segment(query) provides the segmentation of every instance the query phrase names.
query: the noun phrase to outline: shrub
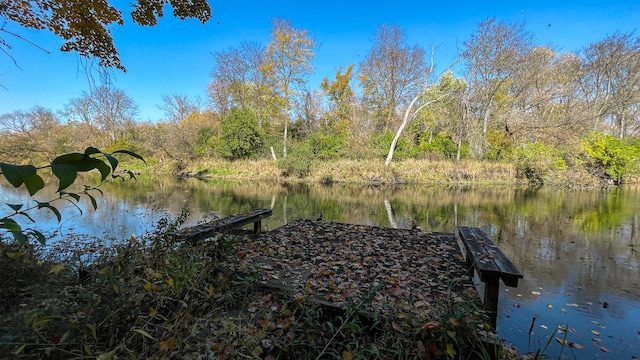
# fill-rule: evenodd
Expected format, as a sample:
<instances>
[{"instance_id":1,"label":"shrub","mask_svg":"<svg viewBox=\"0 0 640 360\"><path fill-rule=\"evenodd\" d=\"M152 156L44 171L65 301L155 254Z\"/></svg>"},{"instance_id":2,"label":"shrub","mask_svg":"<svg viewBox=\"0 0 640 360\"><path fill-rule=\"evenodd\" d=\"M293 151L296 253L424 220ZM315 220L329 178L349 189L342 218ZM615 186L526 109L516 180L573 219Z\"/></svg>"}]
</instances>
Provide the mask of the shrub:
<instances>
[{"instance_id":1,"label":"shrub","mask_svg":"<svg viewBox=\"0 0 640 360\"><path fill-rule=\"evenodd\" d=\"M440 132L429 141L429 137L425 135L420 138L419 145L420 150L428 153L437 154L444 157L448 159L452 159L456 158L457 154L457 144L454 143L449 135L445 132ZM465 157L464 150L468 153L468 147L463 147L461 150L461 157Z\"/></svg>"},{"instance_id":2,"label":"shrub","mask_svg":"<svg viewBox=\"0 0 640 360\"><path fill-rule=\"evenodd\" d=\"M387 131L386 132L373 136L371 140L371 146L376 157L384 158L388 155L389 149L395 135L393 132ZM413 158L417 156L420 149L412 142L408 140L405 136L401 136L398 140L394 152L394 158L401 159Z\"/></svg>"},{"instance_id":3,"label":"shrub","mask_svg":"<svg viewBox=\"0 0 640 360\"><path fill-rule=\"evenodd\" d=\"M543 143L527 143L515 149L515 157L517 176L519 178L524 178L528 180L530 185L543 185L546 177L551 170L562 170L566 169L566 165L565 161L555 149L550 147Z\"/></svg>"},{"instance_id":4,"label":"shrub","mask_svg":"<svg viewBox=\"0 0 640 360\"><path fill-rule=\"evenodd\" d=\"M640 154L640 146L624 140L616 138L610 135L606 135L596 132L592 132L586 136L583 142L583 148L586 154L589 158L587 161L587 167L592 174L612 179L615 185L621 184L624 176L630 173L636 169L638 165L638 157Z\"/></svg>"},{"instance_id":5,"label":"shrub","mask_svg":"<svg viewBox=\"0 0 640 360\"><path fill-rule=\"evenodd\" d=\"M514 151L513 142L511 138L504 132L499 130L492 129L487 131L486 137L486 141L488 145L487 150L485 154L485 158L491 160L499 160L512 157Z\"/></svg>"},{"instance_id":6,"label":"shrub","mask_svg":"<svg viewBox=\"0 0 640 360\"><path fill-rule=\"evenodd\" d=\"M249 158L260 152L263 146L263 135L258 126L255 114L251 110L245 109L233 109L230 114L221 120L221 131L219 136L217 149L222 156L227 158L234 159Z\"/></svg>"},{"instance_id":7,"label":"shrub","mask_svg":"<svg viewBox=\"0 0 640 360\"><path fill-rule=\"evenodd\" d=\"M311 165L311 159L313 156L313 152L307 143L302 143L298 142L290 145L288 156L283 158L278 159L278 168L282 170L282 176L304 178L309 174Z\"/></svg>"},{"instance_id":8,"label":"shrub","mask_svg":"<svg viewBox=\"0 0 640 360\"><path fill-rule=\"evenodd\" d=\"M313 132L306 140L313 154L317 158L325 160L338 158L344 155L347 147L346 137L342 134L330 127L325 127L319 131Z\"/></svg>"}]
</instances>

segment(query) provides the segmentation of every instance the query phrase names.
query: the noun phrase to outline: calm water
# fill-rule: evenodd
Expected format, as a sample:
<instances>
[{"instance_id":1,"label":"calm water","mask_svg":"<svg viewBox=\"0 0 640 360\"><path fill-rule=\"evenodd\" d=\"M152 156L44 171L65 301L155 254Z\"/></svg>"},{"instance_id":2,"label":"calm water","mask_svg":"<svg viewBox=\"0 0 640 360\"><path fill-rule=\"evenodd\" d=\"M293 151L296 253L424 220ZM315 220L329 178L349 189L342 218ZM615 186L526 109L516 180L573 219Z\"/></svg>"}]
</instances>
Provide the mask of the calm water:
<instances>
[{"instance_id":1,"label":"calm water","mask_svg":"<svg viewBox=\"0 0 640 360\"><path fill-rule=\"evenodd\" d=\"M640 355L640 187L627 187L610 191L564 191L544 188L539 190L507 188L451 189L420 186L377 187L335 185L331 186L268 183L227 183L199 181L195 179L175 180L170 178L148 179L142 177L136 182L109 184L103 188L105 195L98 198L99 212L86 210L87 204L82 204L84 212L80 217L78 210L70 206L64 207L62 224L58 224L51 212L40 210L37 228L55 231L56 238L71 233L89 234L104 239L120 239L152 229L155 221L165 214L175 215L185 208L192 211L191 224L213 215L224 216L259 207L273 207L273 216L263 221L263 229L274 229L296 218L316 218L322 210L325 220L343 222L408 228L414 218L423 230L454 232L456 225L481 226L526 275L518 288L501 288L498 333L523 351L531 351L549 345L545 353L557 359L560 354L581 359L632 359ZM4 187L0 191L0 203L17 203L17 191ZM562 349L554 337L577 343L584 348Z\"/></svg>"}]
</instances>

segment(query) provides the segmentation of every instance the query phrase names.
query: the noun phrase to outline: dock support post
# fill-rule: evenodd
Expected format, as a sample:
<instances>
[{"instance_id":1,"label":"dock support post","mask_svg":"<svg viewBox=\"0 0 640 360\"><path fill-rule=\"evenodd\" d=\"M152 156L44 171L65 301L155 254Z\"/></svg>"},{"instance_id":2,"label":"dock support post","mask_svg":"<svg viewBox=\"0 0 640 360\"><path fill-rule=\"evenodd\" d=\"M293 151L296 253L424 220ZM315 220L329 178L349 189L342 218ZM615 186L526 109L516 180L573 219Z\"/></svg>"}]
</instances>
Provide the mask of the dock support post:
<instances>
[{"instance_id":1,"label":"dock support post","mask_svg":"<svg viewBox=\"0 0 640 360\"><path fill-rule=\"evenodd\" d=\"M496 329L497 323L497 311L498 307L499 287L499 277L492 277L487 280L485 284L484 295L484 306L487 311L489 315L491 325Z\"/></svg>"},{"instance_id":2,"label":"dock support post","mask_svg":"<svg viewBox=\"0 0 640 360\"><path fill-rule=\"evenodd\" d=\"M257 220L259 221L254 222L254 226L253 235L256 236L260 234L261 230L261 220Z\"/></svg>"}]
</instances>

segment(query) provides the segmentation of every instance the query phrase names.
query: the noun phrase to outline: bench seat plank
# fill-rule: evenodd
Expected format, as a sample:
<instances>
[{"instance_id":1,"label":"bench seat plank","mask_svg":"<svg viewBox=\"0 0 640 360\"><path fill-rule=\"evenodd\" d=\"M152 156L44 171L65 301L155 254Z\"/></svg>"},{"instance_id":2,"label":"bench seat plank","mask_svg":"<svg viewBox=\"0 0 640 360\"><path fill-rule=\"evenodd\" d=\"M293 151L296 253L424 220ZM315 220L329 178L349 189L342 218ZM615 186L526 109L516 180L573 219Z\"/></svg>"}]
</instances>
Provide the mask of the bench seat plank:
<instances>
[{"instance_id":1,"label":"bench seat plank","mask_svg":"<svg viewBox=\"0 0 640 360\"><path fill-rule=\"evenodd\" d=\"M228 231L232 229L242 227L248 224L254 223L254 235L257 235L261 230L261 220L272 215L273 209L255 209L248 212L239 214L232 215L226 218L218 219L198 225L179 230L171 234L178 240L183 241L196 241L213 236L217 233Z\"/></svg>"},{"instance_id":2,"label":"bench seat plank","mask_svg":"<svg viewBox=\"0 0 640 360\"><path fill-rule=\"evenodd\" d=\"M517 287L518 280L524 277L518 269L498 247L483 230L479 228L458 226L460 237L465 245L469 258L479 274L481 281L486 282L491 277L500 277L506 285L512 287Z\"/></svg>"}]
</instances>

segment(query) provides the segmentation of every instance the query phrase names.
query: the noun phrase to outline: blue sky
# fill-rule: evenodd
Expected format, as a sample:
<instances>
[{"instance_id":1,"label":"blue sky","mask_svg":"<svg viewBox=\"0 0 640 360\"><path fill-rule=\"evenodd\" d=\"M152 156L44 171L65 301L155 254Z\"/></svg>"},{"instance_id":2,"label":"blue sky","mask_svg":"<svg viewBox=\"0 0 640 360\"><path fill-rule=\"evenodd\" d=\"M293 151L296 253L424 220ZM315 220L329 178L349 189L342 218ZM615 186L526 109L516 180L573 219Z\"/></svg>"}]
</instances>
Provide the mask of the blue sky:
<instances>
[{"instance_id":1,"label":"blue sky","mask_svg":"<svg viewBox=\"0 0 640 360\"><path fill-rule=\"evenodd\" d=\"M385 23L399 24L406 32L409 44L416 44L428 50L433 45L437 46L435 57L436 67L445 68L455 56L456 50L476 29L479 22L491 16L498 20L524 22L527 30L533 33L538 44L556 46L559 51L575 51L616 32L633 32L640 37L640 1L494 1L423 1L403 0L373 1L328 0L324 1L257 1L224 0L210 2L213 10L212 19L204 25L194 20L180 21L166 15L156 27L139 27L125 13L125 27L113 27L113 35L122 60L128 72L113 71L115 87L120 88L139 105L139 120L160 120L164 115L158 108L163 94L180 94L207 100L206 90L214 64L212 54L238 45L243 41L256 41L266 45L269 40L272 18L286 18L299 28L306 29L316 41L316 54L313 62L315 73L310 79L309 87L316 90L324 76L333 79L338 68L359 63L371 47L371 38L378 25ZM58 51L61 40L47 32L27 30L9 22L4 28L19 34L49 51L45 52L24 42L5 37L13 47L12 54L20 68L16 67L10 58L0 53L0 84L8 89L0 89L0 114L21 110L28 110L37 105L56 111L63 109L65 104L90 88L77 55ZM128 5L129 1L116 0L116 4Z\"/></svg>"}]
</instances>

